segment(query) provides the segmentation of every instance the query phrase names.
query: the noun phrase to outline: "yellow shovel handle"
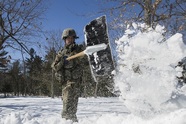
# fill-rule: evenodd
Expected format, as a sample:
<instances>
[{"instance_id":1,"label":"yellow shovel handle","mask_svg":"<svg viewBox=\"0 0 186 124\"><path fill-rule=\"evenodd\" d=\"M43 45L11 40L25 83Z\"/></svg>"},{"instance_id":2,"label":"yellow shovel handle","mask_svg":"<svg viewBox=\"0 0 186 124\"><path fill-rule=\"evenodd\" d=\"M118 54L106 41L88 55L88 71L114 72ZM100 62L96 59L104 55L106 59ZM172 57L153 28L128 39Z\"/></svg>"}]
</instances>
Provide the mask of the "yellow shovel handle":
<instances>
[{"instance_id":1,"label":"yellow shovel handle","mask_svg":"<svg viewBox=\"0 0 186 124\"><path fill-rule=\"evenodd\" d=\"M78 53L67 58L66 60L68 60L68 61L78 57L81 57L85 55L84 51L83 51L79 53Z\"/></svg>"}]
</instances>

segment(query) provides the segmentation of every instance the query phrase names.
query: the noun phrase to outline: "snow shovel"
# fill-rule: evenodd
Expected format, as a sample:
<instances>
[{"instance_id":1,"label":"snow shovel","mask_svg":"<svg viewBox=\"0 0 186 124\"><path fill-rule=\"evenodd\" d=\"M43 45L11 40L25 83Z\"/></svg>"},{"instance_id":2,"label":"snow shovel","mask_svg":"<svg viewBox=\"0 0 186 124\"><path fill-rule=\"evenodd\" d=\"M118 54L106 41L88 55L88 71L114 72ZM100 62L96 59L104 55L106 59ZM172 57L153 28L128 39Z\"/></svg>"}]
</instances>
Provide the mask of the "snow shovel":
<instances>
[{"instance_id":1,"label":"snow shovel","mask_svg":"<svg viewBox=\"0 0 186 124\"><path fill-rule=\"evenodd\" d=\"M101 50L103 50L107 48L107 45L104 43L96 45L85 47L87 48L83 51L74 55L67 58L65 59L69 61L78 57L81 57L85 55L86 53L86 55L90 55Z\"/></svg>"}]
</instances>

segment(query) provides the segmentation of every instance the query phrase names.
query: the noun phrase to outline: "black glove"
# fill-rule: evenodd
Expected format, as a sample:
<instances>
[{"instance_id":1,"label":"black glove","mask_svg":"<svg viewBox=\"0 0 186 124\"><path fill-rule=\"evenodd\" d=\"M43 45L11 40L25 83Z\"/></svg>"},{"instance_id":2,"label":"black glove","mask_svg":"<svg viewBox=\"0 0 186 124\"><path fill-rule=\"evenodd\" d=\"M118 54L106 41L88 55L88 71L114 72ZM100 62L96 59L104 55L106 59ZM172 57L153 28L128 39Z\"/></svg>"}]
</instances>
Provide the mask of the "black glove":
<instances>
[{"instance_id":1,"label":"black glove","mask_svg":"<svg viewBox=\"0 0 186 124\"><path fill-rule=\"evenodd\" d=\"M68 59L67 61L68 56L64 56L63 58L64 60L64 64L68 64Z\"/></svg>"}]
</instances>

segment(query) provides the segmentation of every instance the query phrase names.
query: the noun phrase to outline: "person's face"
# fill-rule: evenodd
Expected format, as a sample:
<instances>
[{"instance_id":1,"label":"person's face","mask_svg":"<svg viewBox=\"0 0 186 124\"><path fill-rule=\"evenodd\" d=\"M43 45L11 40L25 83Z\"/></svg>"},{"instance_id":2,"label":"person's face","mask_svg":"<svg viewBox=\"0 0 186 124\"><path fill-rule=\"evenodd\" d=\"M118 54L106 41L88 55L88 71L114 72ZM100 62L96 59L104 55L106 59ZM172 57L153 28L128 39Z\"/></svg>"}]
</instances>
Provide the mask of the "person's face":
<instances>
[{"instance_id":1,"label":"person's face","mask_svg":"<svg viewBox=\"0 0 186 124\"><path fill-rule=\"evenodd\" d=\"M68 36L65 40L66 45L68 45L72 44L75 40L76 39L72 36Z\"/></svg>"}]
</instances>

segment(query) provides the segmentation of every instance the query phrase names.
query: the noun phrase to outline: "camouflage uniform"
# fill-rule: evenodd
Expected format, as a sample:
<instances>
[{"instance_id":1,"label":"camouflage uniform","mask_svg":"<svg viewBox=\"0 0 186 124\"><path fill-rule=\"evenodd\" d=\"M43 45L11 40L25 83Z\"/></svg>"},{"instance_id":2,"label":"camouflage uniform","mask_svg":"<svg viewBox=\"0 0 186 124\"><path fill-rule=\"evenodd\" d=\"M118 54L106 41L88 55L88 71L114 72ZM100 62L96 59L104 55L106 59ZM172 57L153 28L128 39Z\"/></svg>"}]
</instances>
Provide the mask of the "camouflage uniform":
<instances>
[{"instance_id":1,"label":"camouflage uniform","mask_svg":"<svg viewBox=\"0 0 186 124\"><path fill-rule=\"evenodd\" d=\"M64 47L62 50L60 50L56 57L56 58L52 66L55 71L57 72L55 75L58 80L62 83L62 93L63 105L62 118L69 119L75 121L77 121L76 112L77 112L78 98L80 95L80 88L82 73L82 61L84 61L83 58L76 58L72 60L66 62L64 58L67 57L74 55L82 51L83 51L83 47L74 43Z\"/></svg>"}]
</instances>

